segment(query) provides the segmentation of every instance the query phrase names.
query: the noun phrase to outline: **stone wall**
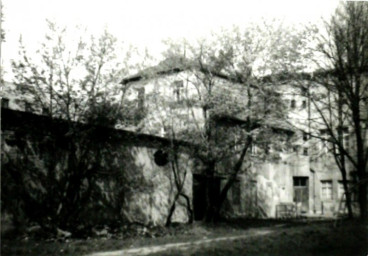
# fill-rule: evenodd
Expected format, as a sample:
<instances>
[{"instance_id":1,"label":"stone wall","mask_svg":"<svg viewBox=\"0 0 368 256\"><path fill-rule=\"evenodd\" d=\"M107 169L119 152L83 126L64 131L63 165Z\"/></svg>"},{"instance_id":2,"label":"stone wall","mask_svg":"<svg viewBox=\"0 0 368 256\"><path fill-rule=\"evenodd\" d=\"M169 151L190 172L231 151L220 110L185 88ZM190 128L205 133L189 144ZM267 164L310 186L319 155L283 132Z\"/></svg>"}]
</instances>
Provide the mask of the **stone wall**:
<instances>
[{"instance_id":1,"label":"stone wall","mask_svg":"<svg viewBox=\"0 0 368 256\"><path fill-rule=\"evenodd\" d=\"M84 208L78 212L81 218L87 218L94 223L99 222L103 224L120 214L130 221L156 225L164 225L176 190L172 169L169 162L163 166L159 166L155 161L154 154L159 150L170 151L170 141L162 138L119 130L109 130L101 128L102 133L106 132L118 134L112 146L104 151L109 157L102 160L100 173L93 179L96 188L91 194L91 198ZM56 122L44 116L38 116L33 114L6 109L2 109L2 134L1 138L2 150L2 172L8 174L17 173L26 186L32 184L34 193L43 193L47 196L47 186L52 185L39 179L40 174L51 175L47 160L53 152L53 148L45 148L44 140L51 136L58 136L56 130L63 130L64 121L60 120ZM192 200L192 161L185 152L185 145L175 141L182 153L179 153L179 174L187 173L184 185L184 193ZM179 200L172 221L177 222L188 222L188 214L185 203ZM51 170L57 172L53 180L58 184L64 176L65 170L61 161L59 165ZM67 151L59 148L58 159L67 159ZM29 148L28 152L35 155L21 155L24 150L20 148L21 143ZM34 169L34 173L29 169L24 170L23 159L28 159L28 167ZM81 186L88 187L90 180L84 179ZM118 214L116 211L116 205L122 205ZM7 193L3 193L2 197L7 196ZM7 179L12 180L11 174ZM32 129L23 129L28 126ZM121 196L116 195L121 191Z\"/></svg>"}]
</instances>

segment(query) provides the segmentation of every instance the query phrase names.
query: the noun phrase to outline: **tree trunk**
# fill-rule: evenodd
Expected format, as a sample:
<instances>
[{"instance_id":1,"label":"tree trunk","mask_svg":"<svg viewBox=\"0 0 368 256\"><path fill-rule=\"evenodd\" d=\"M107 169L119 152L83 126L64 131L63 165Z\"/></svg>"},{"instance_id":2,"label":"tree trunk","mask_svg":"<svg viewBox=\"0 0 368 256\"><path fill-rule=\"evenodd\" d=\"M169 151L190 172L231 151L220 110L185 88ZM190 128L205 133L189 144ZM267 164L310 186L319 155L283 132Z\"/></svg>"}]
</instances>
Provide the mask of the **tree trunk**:
<instances>
[{"instance_id":1,"label":"tree trunk","mask_svg":"<svg viewBox=\"0 0 368 256\"><path fill-rule=\"evenodd\" d=\"M339 91L338 96L338 120L339 124L338 135L339 148L340 166L341 174L342 172L343 183L346 199L346 204L348 211L348 218L351 219L353 218L353 214L352 210L350 193L347 182L345 160L345 151L346 151L350 150L348 148L344 148L344 144L343 123L343 115L342 117L343 109L343 97L341 91ZM338 159L336 159L337 155L335 153L335 160L338 161Z\"/></svg>"},{"instance_id":2,"label":"tree trunk","mask_svg":"<svg viewBox=\"0 0 368 256\"><path fill-rule=\"evenodd\" d=\"M193 223L194 217L193 209L191 208L190 199L186 194L182 193L179 195L182 196L186 201L186 206L189 216L189 218L188 223L191 224Z\"/></svg>"},{"instance_id":3,"label":"tree trunk","mask_svg":"<svg viewBox=\"0 0 368 256\"><path fill-rule=\"evenodd\" d=\"M366 221L368 219L367 204L367 180L366 176L367 176L364 171L360 171L359 180L358 197L360 212L360 218L362 221Z\"/></svg>"},{"instance_id":4,"label":"tree trunk","mask_svg":"<svg viewBox=\"0 0 368 256\"><path fill-rule=\"evenodd\" d=\"M178 191L174 198L173 202L169 210L168 217L167 215L165 226L167 226L167 227L171 225L171 219L175 211L176 205L176 203L181 193L182 192Z\"/></svg>"},{"instance_id":5,"label":"tree trunk","mask_svg":"<svg viewBox=\"0 0 368 256\"><path fill-rule=\"evenodd\" d=\"M344 165L341 171L342 171L343 184L346 198L346 206L348 210L348 218L351 219L353 218L353 214L351 202L351 194L348 186L347 179L346 170Z\"/></svg>"},{"instance_id":6,"label":"tree trunk","mask_svg":"<svg viewBox=\"0 0 368 256\"><path fill-rule=\"evenodd\" d=\"M226 185L224 187L221 191L217 204L217 206L215 209L215 214L214 212L215 219L218 219L220 215L220 211L224 202L227 197L227 194L230 189L234 183L240 170L241 170L242 165L248 149L251 142L251 138L249 137L247 142L243 149L241 154L237 162L234 167L233 172L233 173L227 181Z\"/></svg>"}]
</instances>

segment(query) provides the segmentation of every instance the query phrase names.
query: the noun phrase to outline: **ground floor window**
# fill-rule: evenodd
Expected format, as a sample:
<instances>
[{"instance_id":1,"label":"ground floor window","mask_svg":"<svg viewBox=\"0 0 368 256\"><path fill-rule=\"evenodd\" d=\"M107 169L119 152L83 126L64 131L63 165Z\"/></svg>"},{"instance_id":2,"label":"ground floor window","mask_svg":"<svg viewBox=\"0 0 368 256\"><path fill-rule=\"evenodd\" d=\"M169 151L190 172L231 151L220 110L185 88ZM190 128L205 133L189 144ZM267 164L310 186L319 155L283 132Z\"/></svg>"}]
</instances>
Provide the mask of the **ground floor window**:
<instances>
[{"instance_id":1,"label":"ground floor window","mask_svg":"<svg viewBox=\"0 0 368 256\"><path fill-rule=\"evenodd\" d=\"M326 200L334 198L332 196L332 181L330 180L322 180L321 183L321 198Z\"/></svg>"}]
</instances>

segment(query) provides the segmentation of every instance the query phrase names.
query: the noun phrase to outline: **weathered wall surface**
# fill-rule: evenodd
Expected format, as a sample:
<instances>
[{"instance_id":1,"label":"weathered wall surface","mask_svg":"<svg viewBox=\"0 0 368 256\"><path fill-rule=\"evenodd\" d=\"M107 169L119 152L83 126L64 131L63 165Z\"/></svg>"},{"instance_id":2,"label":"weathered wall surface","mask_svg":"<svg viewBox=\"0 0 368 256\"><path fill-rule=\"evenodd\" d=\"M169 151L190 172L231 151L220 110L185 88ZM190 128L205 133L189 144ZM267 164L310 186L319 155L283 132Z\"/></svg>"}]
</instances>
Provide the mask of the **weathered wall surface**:
<instances>
[{"instance_id":1,"label":"weathered wall surface","mask_svg":"<svg viewBox=\"0 0 368 256\"><path fill-rule=\"evenodd\" d=\"M126 210L133 218L137 218L140 222L149 223L156 225L164 225L168 214L169 207L171 206L176 189L174 182L174 176L169 165L170 163L163 167L157 166L153 159L153 155L157 150L156 148L142 147L134 147L134 146L129 149L133 151L134 166L139 166L139 168L133 168L132 171L141 171L145 180L145 183L149 185L150 189L131 193L127 197L127 206ZM191 163L187 156L182 156L181 173L187 172L187 175L184 187L184 192L192 199L192 182ZM179 201L173 216L173 222L188 222L188 213L184 204L184 202Z\"/></svg>"},{"instance_id":2,"label":"weathered wall surface","mask_svg":"<svg viewBox=\"0 0 368 256\"><path fill-rule=\"evenodd\" d=\"M347 211L344 207L344 202L340 207L341 199L341 184L342 179L341 174L332 157L327 156L316 161L310 161L309 157L294 154L284 155L280 161L276 162L253 162L250 170L246 174L239 175L240 195L240 201L238 204L234 203L234 188L228 193L227 214L233 217L245 217L272 218L277 217L276 207L280 204L296 203L298 213L300 214L301 204L295 202L294 177L301 177L307 179L307 203L308 211L304 213L308 215L323 216L332 216ZM322 181L331 181L331 198L325 198L322 194ZM353 202L353 210L358 214L358 207L357 202ZM349 174L348 180L353 180Z\"/></svg>"},{"instance_id":3,"label":"weathered wall surface","mask_svg":"<svg viewBox=\"0 0 368 256\"><path fill-rule=\"evenodd\" d=\"M108 148L109 158L102 160L100 173L97 169L94 181L95 186L88 204L78 212L81 218L89 218L91 222L104 223L118 214L124 215L125 220L136 221L146 224L164 225L176 191L172 170L169 162L163 166L157 165L153 156L158 149L167 150L170 144L168 140L152 136L140 135L123 131L115 131L121 135L112 148ZM40 177L53 174L49 172L57 170L53 180L59 185L63 181L65 168L62 161L53 169L47 169L49 165L48 160L51 156L53 149L47 148L40 149L43 142L47 136L53 136L52 126L47 118L25 113L3 109L2 116L2 173L17 173L21 180L27 186L32 186L34 193L40 193L42 199L46 197L48 192L46 186L53 185L48 182L44 182ZM185 153L179 153L179 174L182 175L187 172L183 190L192 202L192 161ZM188 222L188 214L185 203L179 200L172 221L177 222ZM38 136L28 136L26 131L21 128L26 124L30 124L39 132ZM67 160L67 151L60 150L58 158ZM84 179L81 186L87 188L91 180ZM28 158L28 166L24 166L22 160ZM28 151L21 150L20 145L28 147ZM21 152L28 152L33 155L24 156ZM27 167L32 169L23 172ZM116 213L116 209L120 209L120 213ZM121 204L122 208L114 207ZM8 176L10 180L14 176ZM2 197L8 195L3 193Z\"/></svg>"}]
</instances>

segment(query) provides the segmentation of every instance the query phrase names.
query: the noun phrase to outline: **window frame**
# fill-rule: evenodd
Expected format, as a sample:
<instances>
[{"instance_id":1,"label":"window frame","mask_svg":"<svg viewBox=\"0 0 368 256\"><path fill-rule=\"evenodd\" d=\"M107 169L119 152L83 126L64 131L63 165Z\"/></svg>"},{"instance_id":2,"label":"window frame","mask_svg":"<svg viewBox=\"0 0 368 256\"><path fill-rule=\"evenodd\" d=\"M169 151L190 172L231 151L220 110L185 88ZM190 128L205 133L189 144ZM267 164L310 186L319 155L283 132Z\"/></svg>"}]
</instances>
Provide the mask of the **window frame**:
<instances>
[{"instance_id":1,"label":"window frame","mask_svg":"<svg viewBox=\"0 0 368 256\"><path fill-rule=\"evenodd\" d=\"M304 100L302 102L302 109L308 108L307 107L307 102L308 101Z\"/></svg>"},{"instance_id":2,"label":"window frame","mask_svg":"<svg viewBox=\"0 0 368 256\"><path fill-rule=\"evenodd\" d=\"M183 97L184 87L184 81L182 80L175 80L173 83L173 88L174 86L173 91L174 96L176 99L176 101L181 101L183 99L182 95Z\"/></svg>"},{"instance_id":3,"label":"window frame","mask_svg":"<svg viewBox=\"0 0 368 256\"><path fill-rule=\"evenodd\" d=\"M333 184L332 180L328 179L330 180L320 180L321 190L321 199L324 200L333 200ZM331 192L327 193L326 193L324 192L328 190ZM325 185L329 184L328 185L328 186Z\"/></svg>"},{"instance_id":4,"label":"window frame","mask_svg":"<svg viewBox=\"0 0 368 256\"><path fill-rule=\"evenodd\" d=\"M290 107L291 109L295 109L296 107L296 100L294 99L292 99L290 103Z\"/></svg>"}]
</instances>

